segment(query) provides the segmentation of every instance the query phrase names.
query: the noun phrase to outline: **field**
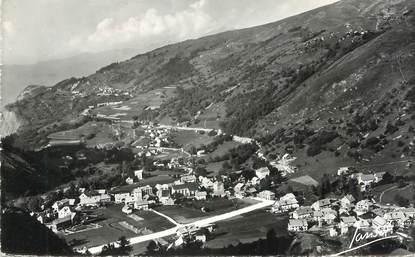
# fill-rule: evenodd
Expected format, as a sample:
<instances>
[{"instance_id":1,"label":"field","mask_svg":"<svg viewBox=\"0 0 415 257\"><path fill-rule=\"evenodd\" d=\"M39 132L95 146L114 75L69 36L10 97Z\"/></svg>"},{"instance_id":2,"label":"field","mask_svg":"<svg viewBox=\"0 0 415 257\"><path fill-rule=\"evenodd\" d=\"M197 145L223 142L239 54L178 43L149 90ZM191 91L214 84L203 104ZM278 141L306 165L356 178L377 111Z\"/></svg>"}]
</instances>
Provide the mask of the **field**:
<instances>
[{"instance_id":1,"label":"field","mask_svg":"<svg viewBox=\"0 0 415 257\"><path fill-rule=\"evenodd\" d=\"M161 206L154 209L158 211L169 216L175 220L180 223L189 223L198 220L203 217L213 216L227 212L245 207L250 205L252 203L249 201L241 200L237 199L231 200L219 198L202 201L192 201L192 205L180 206L176 205L172 206ZM204 212L199 209L203 206L212 210L208 212Z\"/></svg>"},{"instance_id":2,"label":"field","mask_svg":"<svg viewBox=\"0 0 415 257\"><path fill-rule=\"evenodd\" d=\"M217 119L218 115L219 117L223 117L226 115L225 110L224 104L222 103L216 103L214 104L213 104L208 108L204 110L198 118L201 121L197 124L193 126L198 127L217 129L220 129L219 120Z\"/></svg>"},{"instance_id":3,"label":"field","mask_svg":"<svg viewBox=\"0 0 415 257\"><path fill-rule=\"evenodd\" d=\"M209 173L210 171L209 177L212 177L218 175L219 171L222 167L222 166L225 161L220 161L222 162L216 162L208 163L207 167L206 165L206 169Z\"/></svg>"},{"instance_id":4,"label":"field","mask_svg":"<svg viewBox=\"0 0 415 257\"><path fill-rule=\"evenodd\" d=\"M276 232L277 236L287 234L287 218L285 217L276 216L263 210L259 210L251 213L244 214L235 218L217 223L217 229L215 233L217 235L213 240L207 241L206 247L213 248L221 248L231 244L236 245L241 242L243 243L255 241L266 236L267 231L273 227Z\"/></svg>"},{"instance_id":5,"label":"field","mask_svg":"<svg viewBox=\"0 0 415 257\"><path fill-rule=\"evenodd\" d=\"M242 144L234 141L225 141L224 143L219 145L216 150L211 153L207 154L209 155L207 156L211 158L220 157L226 154L232 149L237 147Z\"/></svg>"},{"instance_id":6,"label":"field","mask_svg":"<svg viewBox=\"0 0 415 257\"><path fill-rule=\"evenodd\" d=\"M103 227L98 228L71 234L63 235L64 239L73 247L82 247L84 246L89 247L116 241L120 236L133 237L138 235L131 230L121 225L120 222L124 221L133 226L139 229L147 229L145 233L161 231L173 227L171 223L164 218L150 211L137 211L133 213L140 218L132 217L121 212L122 205L111 205L111 206L94 210L92 214L102 215L103 220L96 223Z\"/></svg>"},{"instance_id":7,"label":"field","mask_svg":"<svg viewBox=\"0 0 415 257\"><path fill-rule=\"evenodd\" d=\"M383 204L397 204L395 199L396 195L399 195L411 201L413 200L413 196L415 195L415 184L411 183L406 186L399 188L397 183L393 183L395 184L390 184L384 185L377 187L374 189L375 199L380 201Z\"/></svg>"},{"instance_id":8,"label":"field","mask_svg":"<svg viewBox=\"0 0 415 257\"><path fill-rule=\"evenodd\" d=\"M212 142L214 138L210 136L206 133L202 134L200 134L194 131L190 131L181 130L172 132L172 140L187 151L189 151L191 147L191 146L195 146L197 148L201 146L202 145L206 145Z\"/></svg>"},{"instance_id":9,"label":"field","mask_svg":"<svg viewBox=\"0 0 415 257\"><path fill-rule=\"evenodd\" d=\"M174 88L163 88L150 91L139 95L132 99L123 102L119 104L100 107L98 107L92 110L92 114L99 114L111 117L112 118L118 118L121 120L133 120L134 117L142 113L147 107L151 109L158 109L162 103L170 97L174 95Z\"/></svg>"}]
</instances>

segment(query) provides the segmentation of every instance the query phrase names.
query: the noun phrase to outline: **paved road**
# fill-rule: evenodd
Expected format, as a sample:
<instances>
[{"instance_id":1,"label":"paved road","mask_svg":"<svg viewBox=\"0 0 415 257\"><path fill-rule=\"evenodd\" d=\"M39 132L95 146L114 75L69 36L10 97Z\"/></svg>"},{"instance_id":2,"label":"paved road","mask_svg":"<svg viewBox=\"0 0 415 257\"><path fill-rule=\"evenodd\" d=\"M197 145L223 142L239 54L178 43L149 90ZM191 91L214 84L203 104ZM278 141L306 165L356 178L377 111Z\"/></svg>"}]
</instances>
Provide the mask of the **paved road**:
<instances>
[{"instance_id":1,"label":"paved road","mask_svg":"<svg viewBox=\"0 0 415 257\"><path fill-rule=\"evenodd\" d=\"M220 221L226 220L236 216L250 212L270 206L274 204L274 201L266 200L255 198L255 200L260 200L260 202L237 210L222 214L211 217L205 218L191 223L185 224L180 224L174 221L174 224L178 224L175 227L165 230L146 235L139 236L128 239L131 245L164 237L168 236L175 235L178 229L187 226L195 226L200 227ZM103 245L92 247L88 249L91 254L97 254L101 252ZM118 244L114 242L114 245L117 246ZM169 216L169 220L171 219Z\"/></svg>"},{"instance_id":2,"label":"paved road","mask_svg":"<svg viewBox=\"0 0 415 257\"><path fill-rule=\"evenodd\" d=\"M382 192L379 197L379 203L382 204L382 199L384 194L389 191L394 189L398 187L395 185L391 187L386 189L383 191Z\"/></svg>"}]
</instances>

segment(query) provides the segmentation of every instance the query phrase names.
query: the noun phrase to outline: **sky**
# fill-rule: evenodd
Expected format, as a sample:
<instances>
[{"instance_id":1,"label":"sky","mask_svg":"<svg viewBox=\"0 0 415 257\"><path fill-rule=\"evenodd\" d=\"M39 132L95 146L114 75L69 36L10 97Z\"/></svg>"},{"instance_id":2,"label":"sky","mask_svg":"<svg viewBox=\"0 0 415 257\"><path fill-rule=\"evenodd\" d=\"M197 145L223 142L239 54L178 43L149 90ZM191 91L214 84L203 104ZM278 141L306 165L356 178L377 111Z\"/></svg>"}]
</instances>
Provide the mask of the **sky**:
<instances>
[{"instance_id":1,"label":"sky","mask_svg":"<svg viewBox=\"0 0 415 257\"><path fill-rule=\"evenodd\" d=\"M2 0L3 64L28 64L48 60L65 58L87 52L100 52L115 49L131 48L137 49L137 53L145 52L164 45L229 30L255 26L275 21L312 9L335 2L337 0Z\"/></svg>"}]
</instances>

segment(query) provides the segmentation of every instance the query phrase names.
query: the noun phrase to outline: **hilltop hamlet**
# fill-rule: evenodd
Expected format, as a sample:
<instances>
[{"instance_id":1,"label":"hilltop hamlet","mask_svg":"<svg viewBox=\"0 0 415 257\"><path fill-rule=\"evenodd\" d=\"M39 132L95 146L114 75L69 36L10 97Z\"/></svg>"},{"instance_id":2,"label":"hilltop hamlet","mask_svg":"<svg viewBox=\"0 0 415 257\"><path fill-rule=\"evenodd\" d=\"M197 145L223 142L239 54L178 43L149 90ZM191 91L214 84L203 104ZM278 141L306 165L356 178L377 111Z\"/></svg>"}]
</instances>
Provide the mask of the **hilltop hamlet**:
<instances>
[{"instance_id":1,"label":"hilltop hamlet","mask_svg":"<svg viewBox=\"0 0 415 257\"><path fill-rule=\"evenodd\" d=\"M2 138L2 235L2 251L13 254L181 255L332 255L406 254L414 252L415 150L415 2L411 0L344 0L280 21L246 29L226 32L162 47L122 62L110 64L83 78L68 78L51 87L33 86L26 88L17 101L5 107L12 114L2 117L15 125L7 127L9 135Z\"/></svg>"}]
</instances>

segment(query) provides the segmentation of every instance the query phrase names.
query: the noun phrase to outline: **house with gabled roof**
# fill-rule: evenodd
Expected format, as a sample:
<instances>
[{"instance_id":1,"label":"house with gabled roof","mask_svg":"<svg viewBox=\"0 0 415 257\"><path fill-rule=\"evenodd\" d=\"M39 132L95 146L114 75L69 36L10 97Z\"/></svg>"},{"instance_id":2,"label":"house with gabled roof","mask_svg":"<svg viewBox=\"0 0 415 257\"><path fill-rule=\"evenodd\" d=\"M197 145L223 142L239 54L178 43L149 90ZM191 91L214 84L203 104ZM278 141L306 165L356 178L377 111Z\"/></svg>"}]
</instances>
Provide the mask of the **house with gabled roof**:
<instances>
[{"instance_id":1,"label":"house with gabled roof","mask_svg":"<svg viewBox=\"0 0 415 257\"><path fill-rule=\"evenodd\" d=\"M186 197L193 196L194 196L196 192L198 189L198 184L196 183L187 183L185 184L173 185L172 188L172 194L177 193L179 193Z\"/></svg>"},{"instance_id":2,"label":"house with gabled roof","mask_svg":"<svg viewBox=\"0 0 415 257\"><path fill-rule=\"evenodd\" d=\"M340 201L340 204L342 208L344 208L348 209L351 205L355 203L356 199L350 194L347 194L347 195L343 197Z\"/></svg>"},{"instance_id":3,"label":"house with gabled roof","mask_svg":"<svg viewBox=\"0 0 415 257\"><path fill-rule=\"evenodd\" d=\"M331 203L331 199L327 198L319 200L315 202L310 206L315 210L319 210L323 208L330 207L332 202Z\"/></svg>"},{"instance_id":4,"label":"house with gabled roof","mask_svg":"<svg viewBox=\"0 0 415 257\"><path fill-rule=\"evenodd\" d=\"M343 216L339 219L341 220L339 225L341 232L342 235L346 234L348 231L349 227L352 227L355 223L357 221L355 217L353 216Z\"/></svg>"},{"instance_id":5,"label":"house with gabled roof","mask_svg":"<svg viewBox=\"0 0 415 257\"><path fill-rule=\"evenodd\" d=\"M288 223L288 231L296 232L307 231L308 229L308 224L307 220L303 219L290 219Z\"/></svg>"},{"instance_id":6,"label":"house with gabled roof","mask_svg":"<svg viewBox=\"0 0 415 257\"><path fill-rule=\"evenodd\" d=\"M314 212L312 208L309 206L300 206L300 207L296 209L296 210L292 212L292 217L295 219L307 219L312 217Z\"/></svg>"},{"instance_id":7,"label":"house with gabled roof","mask_svg":"<svg viewBox=\"0 0 415 257\"><path fill-rule=\"evenodd\" d=\"M372 221L372 227L375 232L379 235L383 235L384 236L392 232L393 230L393 225L383 218L378 216Z\"/></svg>"}]
</instances>

